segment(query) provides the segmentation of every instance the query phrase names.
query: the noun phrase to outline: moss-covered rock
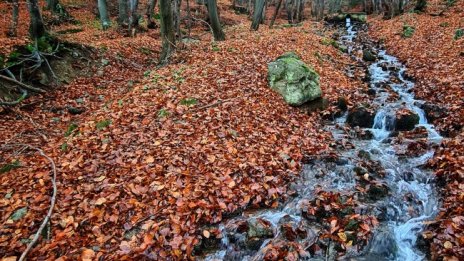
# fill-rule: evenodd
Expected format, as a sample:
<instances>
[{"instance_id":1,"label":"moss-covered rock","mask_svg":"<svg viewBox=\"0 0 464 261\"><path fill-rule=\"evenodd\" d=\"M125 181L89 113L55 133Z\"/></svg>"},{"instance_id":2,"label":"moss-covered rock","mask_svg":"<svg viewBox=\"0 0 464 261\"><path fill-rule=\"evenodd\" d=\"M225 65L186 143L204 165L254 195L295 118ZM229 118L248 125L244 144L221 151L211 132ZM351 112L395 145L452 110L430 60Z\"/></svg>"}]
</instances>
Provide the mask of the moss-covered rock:
<instances>
[{"instance_id":1,"label":"moss-covered rock","mask_svg":"<svg viewBox=\"0 0 464 261\"><path fill-rule=\"evenodd\" d=\"M322 96L322 92L319 83L319 76L313 69L308 66L294 53L290 52L279 57L274 61L268 64L268 80L271 88L281 94L287 103L293 106L298 106L308 101L314 100Z\"/></svg>"},{"instance_id":2,"label":"moss-covered rock","mask_svg":"<svg viewBox=\"0 0 464 261\"><path fill-rule=\"evenodd\" d=\"M363 51L363 60L365 61L372 62L376 61L377 57L369 50L365 49Z\"/></svg>"}]
</instances>

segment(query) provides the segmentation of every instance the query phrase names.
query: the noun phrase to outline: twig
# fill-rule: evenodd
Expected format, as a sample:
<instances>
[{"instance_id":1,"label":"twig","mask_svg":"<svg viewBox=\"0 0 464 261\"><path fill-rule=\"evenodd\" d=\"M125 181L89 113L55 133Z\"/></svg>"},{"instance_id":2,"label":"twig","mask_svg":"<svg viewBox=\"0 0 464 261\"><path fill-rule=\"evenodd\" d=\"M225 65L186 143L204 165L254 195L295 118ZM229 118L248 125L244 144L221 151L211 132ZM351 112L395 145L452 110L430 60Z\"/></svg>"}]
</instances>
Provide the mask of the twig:
<instances>
[{"instance_id":1,"label":"twig","mask_svg":"<svg viewBox=\"0 0 464 261\"><path fill-rule=\"evenodd\" d=\"M12 78L2 75L0 75L0 79L2 79L18 85L24 88L25 89L36 92L41 93L46 93L46 91L42 89L30 86L16 80Z\"/></svg>"},{"instance_id":2,"label":"twig","mask_svg":"<svg viewBox=\"0 0 464 261\"><path fill-rule=\"evenodd\" d=\"M47 214L44 219L39 228L35 234L34 237L20 257L18 261L24 261L27 256L37 242L42 232L50 221L56 201L57 187L56 182L56 178L57 174L55 162L47 155L40 149L27 144L11 144L10 146L23 146L36 151L42 156L46 158L50 163L52 167L52 179L53 191L50 206L48 210Z\"/></svg>"},{"instance_id":3,"label":"twig","mask_svg":"<svg viewBox=\"0 0 464 261\"><path fill-rule=\"evenodd\" d=\"M211 107L219 105L223 103L225 103L233 100L236 98L232 98L230 99L220 100L217 102L210 104L205 105L194 109L187 112L193 112L197 111Z\"/></svg>"},{"instance_id":4,"label":"twig","mask_svg":"<svg viewBox=\"0 0 464 261\"><path fill-rule=\"evenodd\" d=\"M211 32L212 36L212 42L215 42L214 37L214 32L212 27L209 23L202 19L196 18L192 16L191 18L194 20L196 20L204 23L207 24Z\"/></svg>"}]
</instances>

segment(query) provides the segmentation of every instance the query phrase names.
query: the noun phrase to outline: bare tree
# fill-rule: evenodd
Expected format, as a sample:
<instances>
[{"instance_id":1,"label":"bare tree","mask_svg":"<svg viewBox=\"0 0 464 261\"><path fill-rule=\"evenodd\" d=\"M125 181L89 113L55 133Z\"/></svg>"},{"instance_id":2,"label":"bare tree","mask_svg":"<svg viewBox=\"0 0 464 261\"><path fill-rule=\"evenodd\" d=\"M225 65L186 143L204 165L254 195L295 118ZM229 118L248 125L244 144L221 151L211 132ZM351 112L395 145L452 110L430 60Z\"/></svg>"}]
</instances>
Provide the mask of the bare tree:
<instances>
[{"instance_id":1,"label":"bare tree","mask_svg":"<svg viewBox=\"0 0 464 261\"><path fill-rule=\"evenodd\" d=\"M207 0L207 7L212 30L213 31L214 39L217 41L221 41L225 40L225 35L222 29L219 18L216 0Z\"/></svg>"},{"instance_id":2,"label":"bare tree","mask_svg":"<svg viewBox=\"0 0 464 261\"><path fill-rule=\"evenodd\" d=\"M12 18L10 26L7 33L7 36L12 37L16 37L17 35L17 30L19 15L19 4L18 0L13 0L12 3Z\"/></svg>"},{"instance_id":3,"label":"bare tree","mask_svg":"<svg viewBox=\"0 0 464 261\"><path fill-rule=\"evenodd\" d=\"M156 28L156 25L154 17L155 15L155 8L157 1L158 0L149 0L147 7L146 14L148 24L147 25L148 28L152 29Z\"/></svg>"},{"instance_id":4,"label":"bare tree","mask_svg":"<svg viewBox=\"0 0 464 261\"><path fill-rule=\"evenodd\" d=\"M57 15L61 18L65 18L66 19L70 18L70 14L68 13L64 7L59 1L60 0L47 0L47 9L49 9L52 13Z\"/></svg>"},{"instance_id":5,"label":"bare tree","mask_svg":"<svg viewBox=\"0 0 464 261\"><path fill-rule=\"evenodd\" d=\"M98 0L98 6L99 14L103 30L104 30L108 29L111 25L110 19L109 18L107 5L106 0Z\"/></svg>"},{"instance_id":6,"label":"bare tree","mask_svg":"<svg viewBox=\"0 0 464 261\"><path fill-rule=\"evenodd\" d=\"M181 0L173 0L171 1L173 14L174 27L177 37L181 38L180 24L181 18Z\"/></svg>"},{"instance_id":7,"label":"bare tree","mask_svg":"<svg viewBox=\"0 0 464 261\"><path fill-rule=\"evenodd\" d=\"M128 5L127 0L118 0L118 23L120 26L124 26L128 25L129 21L128 12Z\"/></svg>"},{"instance_id":8,"label":"bare tree","mask_svg":"<svg viewBox=\"0 0 464 261\"><path fill-rule=\"evenodd\" d=\"M135 32L136 28L139 24L140 15L138 13L138 7L139 1L137 0L129 0L129 8L130 12L129 21L129 30L132 36L135 36Z\"/></svg>"},{"instance_id":9,"label":"bare tree","mask_svg":"<svg viewBox=\"0 0 464 261\"><path fill-rule=\"evenodd\" d=\"M270 23L269 28L272 28L275 22L275 20L278 14L283 0L278 0L277 5L276 7Z\"/></svg>"},{"instance_id":10,"label":"bare tree","mask_svg":"<svg viewBox=\"0 0 464 261\"><path fill-rule=\"evenodd\" d=\"M161 26L162 48L160 59L160 64L163 65L167 63L170 57L174 51L176 46L175 45L175 34L173 20L173 15L170 0L159 0L160 20Z\"/></svg>"},{"instance_id":11,"label":"bare tree","mask_svg":"<svg viewBox=\"0 0 464 261\"><path fill-rule=\"evenodd\" d=\"M30 32L31 38L37 41L38 38L40 38L46 34L46 32L43 20L40 11L37 0L29 0L28 3L29 10L30 16Z\"/></svg>"},{"instance_id":12,"label":"bare tree","mask_svg":"<svg viewBox=\"0 0 464 261\"><path fill-rule=\"evenodd\" d=\"M263 13L266 0L256 0L255 2L255 6L253 16L251 27L251 30L258 30L259 26L259 25L263 19Z\"/></svg>"}]
</instances>

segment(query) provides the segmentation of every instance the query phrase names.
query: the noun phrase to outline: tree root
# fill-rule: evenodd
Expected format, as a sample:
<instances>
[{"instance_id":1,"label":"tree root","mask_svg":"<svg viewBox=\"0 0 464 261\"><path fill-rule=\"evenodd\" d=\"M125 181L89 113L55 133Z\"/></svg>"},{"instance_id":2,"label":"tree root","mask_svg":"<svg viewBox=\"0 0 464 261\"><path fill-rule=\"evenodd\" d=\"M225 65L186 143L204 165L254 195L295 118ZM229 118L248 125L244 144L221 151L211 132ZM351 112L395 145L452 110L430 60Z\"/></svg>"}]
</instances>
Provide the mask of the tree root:
<instances>
[{"instance_id":1,"label":"tree root","mask_svg":"<svg viewBox=\"0 0 464 261\"><path fill-rule=\"evenodd\" d=\"M12 78L2 75L0 75L0 79L7 81L11 83L13 83L27 90L39 93L46 93L46 91L42 89L34 87L31 86L18 81Z\"/></svg>"}]
</instances>

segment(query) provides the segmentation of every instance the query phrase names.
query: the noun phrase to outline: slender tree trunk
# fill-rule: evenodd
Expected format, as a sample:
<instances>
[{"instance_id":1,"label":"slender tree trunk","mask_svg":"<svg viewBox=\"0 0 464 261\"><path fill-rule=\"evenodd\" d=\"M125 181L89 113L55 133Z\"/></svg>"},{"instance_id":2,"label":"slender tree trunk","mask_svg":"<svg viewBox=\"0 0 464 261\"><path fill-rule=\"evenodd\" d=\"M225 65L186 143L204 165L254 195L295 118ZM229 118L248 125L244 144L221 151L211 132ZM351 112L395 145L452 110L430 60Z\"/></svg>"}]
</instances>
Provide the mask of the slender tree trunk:
<instances>
[{"instance_id":1,"label":"slender tree trunk","mask_svg":"<svg viewBox=\"0 0 464 261\"><path fill-rule=\"evenodd\" d=\"M108 15L107 6L106 0L98 0L98 6L99 14L102 25L103 30L107 30L110 27L111 23Z\"/></svg>"},{"instance_id":2,"label":"slender tree trunk","mask_svg":"<svg viewBox=\"0 0 464 261\"><path fill-rule=\"evenodd\" d=\"M169 0L159 0L160 19L161 27L162 49L160 57L160 64L164 65L168 62L169 58L175 49L175 39L176 41L173 22L173 15L171 7L171 4Z\"/></svg>"},{"instance_id":3,"label":"slender tree trunk","mask_svg":"<svg viewBox=\"0 0 464 261\"><path fill-rule=\"evenodd\" d=\"M30 35L32 39L36 40L41 37L45 35L46 31L45 29L43 20L40 11L37 0L29 0L28 3L31 22L30 23Z\"/></svg>"},{"instance_id":4,"label":"slender tree trunk","mask_svg":"<svg viewBox=\"0 0 464 261\"><path fill-rule=\"evenodd\" d=\"M59 1L60 0L47 0L47 9L48 9L54 14L58 15L62 18L70 18L70 16L69 14L64 7Z\"/></svg>"},{"instance_id":5,"label":"slender tree trunk","mask_svg":"<svg viewBox=\"0 0 464 261\"><path fill-rule=\"evenodd\" d=\"M225 40L225 35L222 29L219 18L216 0L207 0L207 6L209 17L209 18L213 32L214 38L217 41L221 41Z\"/></svg>"},{"instance_id":6,"label":"slender tree trunk","mask_svg":"<svg viewBox=\"0 0 464 261\"><path fill-rule=\"evenodd\" d=\"M128 5L127 0L118 0L118 22L119 26L127 26L129 22L128 11Z\"/></svg>"},{"instance_id":7,"label":"slender tree trunk","mask_svg":"<svg viewBox=\"0 0 464 261\"><path fill-rule=\"evenodd\" d=\"M187 10L187 15L188 19L187 23L188 31L188 37L190 40L191 34L192 21L191 10L189 0L186 0Z\"/></svg>"},{"instance_id":8,"label":"slender tree trunk","mask_svg":"<svg viewBox=\"0 0 464 261\"><path fill-rule=\"evenodd\" d=\"M158 0L149 0L146 13L147 19L148 24L147 25L148 28L152 29L156 28L156 25L154 17L155 15L155 8L157 1Z\"/></svg>"},{"instance_id":9,"label":"slender tree trunk","mask_svg":"<svg viewBox=\"0 0 464 261\"><path fill-rule=\"evenodd\" d=\"M251 26L251 30L255 30L254 31L258 30L259 26L259 25L261 22L263 12L265 3L267 1L263 0L256 0L255 5L253 16L253 18Z\"/></svg>"},{"instance_id":10,"label":"slender tree trunk","mask_svg":"<svg viewBox=\"0 0 464 261\"><path fill-rule=\"evenodd\" d=\"M174 24L175 32L178 38L181 38L180 23L181 13L181 0L173 0L171 1L172 5L173 15L174 20Z\"/></svg>"},{"instance_id":11,"label":"slender tree trunk","mask_svg":"<svg viewBox=\"0 0 464 261\"><path fill-rule=\"evenodd\" d=\"M9 30L8 29L7 35L10 37L16 37L17 35L17 29L19 14L19 4L18 0L13 0L12 5L12 18Z\"/></svg>"},{"instance_id":12,"label":"slender tree trunk","mask_svg":"<svg viewBox=\"0 0 464 261\"><path fill-rule=\"evenodd\" d=\"M130 10L129 23L129 31L132 37L134 37L135 36L136 28L139 24L137 23L139 22L138 5L139 1L137 0L129 0L130 5L129 6Z\"/></svg>"},{"instance_id":13,"label":"slender tree trunk","mask_svg":"<svg viewBox=\"0 0 464 261\"><path fill-rule=\"evenodd\" d=\"M415 6L415 10L420 11L424 11L426 6L427 6L427 0L418 0Z\"/></svg>"},{"instance_id":14,"label":"slender tree trunk","mask_svg":"<svg viewBox=\"0 0 464 261\"><path fill-rule=\"evenodd\" d=\"M274 13L271 20L269 28L272 28L275 22L275 20L278 14L283 0L278 0L277 5L275 9Z\"/></svg>"}]
</instances>

